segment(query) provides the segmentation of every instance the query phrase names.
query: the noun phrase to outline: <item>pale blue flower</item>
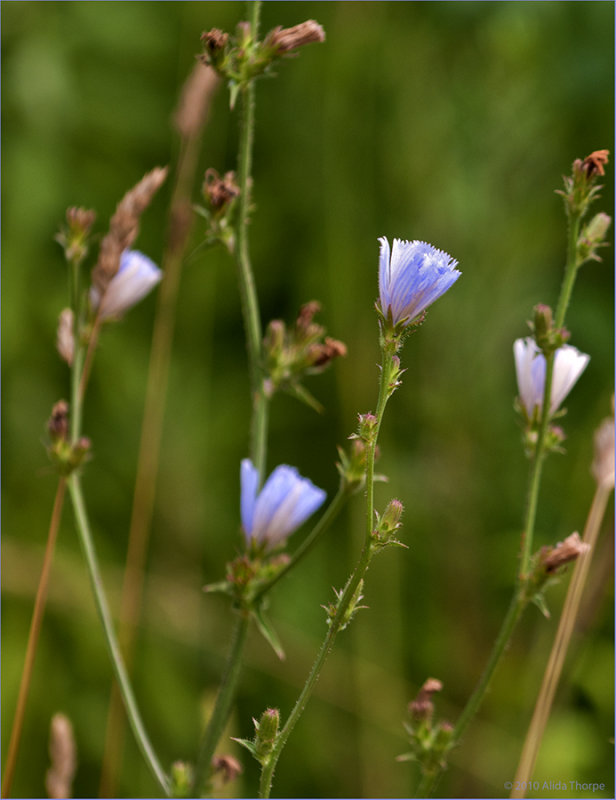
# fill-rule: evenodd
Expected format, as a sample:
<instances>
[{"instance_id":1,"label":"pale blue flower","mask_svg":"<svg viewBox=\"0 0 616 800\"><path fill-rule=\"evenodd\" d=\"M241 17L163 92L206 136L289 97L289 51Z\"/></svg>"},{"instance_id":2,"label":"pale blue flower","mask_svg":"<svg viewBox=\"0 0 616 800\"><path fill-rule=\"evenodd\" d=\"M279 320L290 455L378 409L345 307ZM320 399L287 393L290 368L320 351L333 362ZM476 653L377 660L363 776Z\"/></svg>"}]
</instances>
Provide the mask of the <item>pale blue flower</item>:
<instances>
[{"instance_id":1,"label":"pale blue flower","mask_svg":"<svg viewBox=\"0 0 616 800\"><path fill-rule=\"evenodd\" d=\"M146 296L158 282L162 279L163 273L148 257L138 251L124 250L121 255L119 269L110 282L101 299L97 290L92 286L90 297L93 309L97 309L100 301L99 315L103 320L119 317Z\"/></svg>"},{"instance_id":2,"label":"pale blue flower","mask_svg":"<svg viewBox=\"0 0 616 800\"><path fill-rule=\"evenodd\" d=\"M528 417L532 419L536 407L541 413L545 385L546 359L536 343L531 337L514 341L514 356L520 400L527 413ZM564 345L555 350L550 402L550 415L554 414L570 391L588 364L590 357L569 345Z\"/></svg>"},{"instance_id":3,"label":"pale blue flower","mask_svg":"<svg viewBox=\"0 0 616 800\"><path fill-rule=\"evenodd\" d=\"M389 243L386 237L380 237L379 280L380 302L381 311L386 318L390 314L394 325L401 323L407 324L417 317L431 304L449 289L462 273L455 268L458 262L445 253L424 242L394 239L391 254Z\"/></svg>"},{"instance_id":4,"label":"pale blue flower","mask_svg":"<svg viewBox=\"0 0 616 800\"><path fill-rule=\"evenodd\" d=\"M282 542L323 504L327 493L312 484L310 480L302 477L295 468L285 465L276 467L258 494L259 474L249 458L241 461L241 519L247 542L253 541L270 549Z\"/></svg>"}]
</instances>

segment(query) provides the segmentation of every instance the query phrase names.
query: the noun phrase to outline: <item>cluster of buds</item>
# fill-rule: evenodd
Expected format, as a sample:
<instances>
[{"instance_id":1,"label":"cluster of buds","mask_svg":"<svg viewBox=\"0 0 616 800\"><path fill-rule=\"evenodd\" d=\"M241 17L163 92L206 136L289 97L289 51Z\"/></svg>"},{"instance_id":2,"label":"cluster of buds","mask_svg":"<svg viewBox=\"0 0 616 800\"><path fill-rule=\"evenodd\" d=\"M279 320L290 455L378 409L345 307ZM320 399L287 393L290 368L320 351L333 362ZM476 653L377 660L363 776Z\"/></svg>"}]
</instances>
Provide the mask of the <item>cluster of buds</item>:
<instances>
[{"instance_id":1,"label":"cluster of buds","mask_svg":"<svg viewBox=\"0 0 616 800\"><path fill-rule=\"evenodd\" d=\"M325 41L325 35L322 27L312 19L287 29L279 26L268 33L262 43L254 38L250 24L246 22L239 22L234 36L215 28L202 34L201 39L204 49L202 60L228 82L231 98L231 107L233 108L239 92L250 81L259 76L268 72L273 62L285 56L293 54L298 48L311 43Z\"/></svg>"},{"instance_id":2,"label":"cluster of buds","mask_svg":"<svg viewBox=\"0 0 616 800\"><path fill-rule=\"evenodd\" d=\"M597 179L605 174L604 166L608 162L609 150L596 150L584 159L577 159L573 162L571 176L563 176L564 191L557 189L557 193L564 197L566 212L568 216L575 216L582 217L587 211L591 203L597 198L602 187L597 184Z\"/></svg>"},{"instance_id":3,"label":"cluster of buds","mask_svg":"<svg viewBox=\"0 0 616 800\"><path fill-rule=\"evenodd\" d=\"M430 775L436 773L446 765L446 757L448 752L453 744L453 726L447 721L433 721L434 711L434 706L431 695L442 690L442 684L438 679L428 678L423 685L415 699L408 706L410 721L403 723L408 735L411 748L410 752L398 756L396 760L401 761L417 761L425 775Z\"/></svg>"},{"instance_id":4,"label":"cluster of buds","mask_svg":"<svg viewBox=\"0 0 616 800\"><path fill-rule=\"evenodd\" d=\"M301 381L304 376L318 374L324 371L335 358L346 355L346 346L342 342L326 336L324 327L314 322L314 317L320 310L319 302L313 301L302 306L294 326L289 330L282 320L274 320L269 323L264 340L265 369L267 374L265 385L267 394L271 396L278 390L283 390L299 398L318 411L323 410L317 400L302 386Z\"/></svg>"},{"instance_id":5,"label":"cluster of buds","mask_svg":"<svg viewBox=\"0 0 616 800\"><path fill-rule=\"evenodd\" d=\"M553 546L544 547L534 555L524 589L527 601L531 601L536 604L547 619L550 615L544 597L544 591L559 573L570 563L576 560L590 550L590 545L582 541L578 532L574 532L563 541Z\"/></svg>"},{"instance_id":6,"label":"cluster of buds","mask_svg":"<svg viewBox=\"0 0 616 800\"><path fill-rule=\"evenodd\" d=\"M225 246L229 252L233 252L235 245L235 240L233 230L233 218L237 199L240 193L240 189L236 182L236 177L234 171L228 171L222 177L213 167L206 170L202 188L202 192L206 205L195 207L195 211L207 220L208 226L205 237L204 245L209 246L219 243Z\"/></svg>"},{"instance_id":7,"label":"cluster of buds","mask_svg":"<svg viewBox=\"0 0 616 800\"><path fill-rule=\"evenodd\" d=\"M65 258L69 263L79 265L87 255L91 229L96 218L96 211L75 207L69 207L66 213L66 227L60 230L54 239L64 248Z\"/></svg>"},{"instance_id":8,"label":"cluster of buds","mask_svg":"<svg viewBox=\"0 0 616 800\"><path fill-rule=\"evenodd\" d=\"M364 580L360 580L346 609L338 624L338 630L341 631L345 629L359 610L366 609L369 607L360 604L363 599L363 594ZM326 611L327 617L327 624L330 628L339 611L341 602L345 592L345 589L337 590L334 587L334 593L336 597L336 601L321 606Z\"/></svg>"},{"instance_id":9,"label":"cluster of buds","mask_svg":"<svg viewBox=\"0 0 616 800\"><path fill-rule=\"evenodd\" d=\"M338 452L340 459L336 466L343 482L348 489L353 491L357 491L364 487L367 462L367 449L365 443L354 434L350 438L354 439L349 448L349 452L345 451L342 447L338 447Z\"/></svg>"},{"instance_id":10,"label":"cluster of buds","mask_svg":"<svg viewBox=\"0 0 616 800\"><path fill-rule=\"evenodd\" d=\"M372 532L371 547L375 552L391 545L407 548L408 547L396 538L397 531L402 527L401 518L404 508L402 502L396 499L392 499L387 506L384 513L380 515L376 511L376 526Z\"/></svg>"},{"instance_id":11,"label":"cluster of buds","mask_svg":"<svg viewBox=\"0 0 616 800\"><path fill-rule=\"evenodd\" d=\"M83 463L91 448L91 441L85 437L81 437L74 443L70 441L69 426L69 407L65 400L61 400L54 405L51 416L47 425L47 432L49 437L48 454L60 474L65 476L69 475Z\"/></svg>"},{"instance_id":12,"label":"cluster of buds","mask_svg":"<svg viewBox=\"0 0 616 800\"><path fill-rule=\"evenodd\" d=\"M234 740L247 749L262 766L267 766L275 744L278 733L280 722L280 714L278 709L268 708L263 713L258 721L253 717L253 722L255 729L255 734L253 740L234 738Z\"/></svg>"}]
</instances>

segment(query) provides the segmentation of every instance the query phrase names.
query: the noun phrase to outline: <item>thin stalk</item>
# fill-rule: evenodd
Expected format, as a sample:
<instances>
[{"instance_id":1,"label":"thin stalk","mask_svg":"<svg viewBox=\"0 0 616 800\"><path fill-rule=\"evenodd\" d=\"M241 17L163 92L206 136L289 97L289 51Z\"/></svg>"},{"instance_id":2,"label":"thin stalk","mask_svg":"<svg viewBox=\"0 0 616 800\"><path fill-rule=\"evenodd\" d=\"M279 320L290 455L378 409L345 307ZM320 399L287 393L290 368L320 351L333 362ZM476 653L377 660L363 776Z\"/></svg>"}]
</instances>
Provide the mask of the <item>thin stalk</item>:
<instances>
[{"instance_id":1,"label":"thin stalk","mask_svg":"<svg viewBox=\"0 0 616 800\"><path fill-rule=\"evenodd\" d=\"M1 793L2 798L9 797L18 753L26 706L41 627L45 609L50 574L54 550L61 519L66 485L65 477L59 477L50 523L42 569L36 595L27 644L24 666L21 677L14 720L11 732Z\"/></svg>"},{"instance_id":2,"label":"thin stalk","mask_svg":"<svg viewBox=\"0 0 616 800\"><path fill-rule=\"evenodd\" d=\"M78 474L73 473L68 479L67 483L73 506L80 540L87 564L91 583L97 608L105 634L105 638L117 682L121 691L130 724L140 750L154 777L166 796L170 796L170 788L168 779L155 753L146 731L140 715L116 637L102 582Z\"/></svg>"},{"instance_id":3,"label":"thin stalk","mask_svg":"<svg viewBox=\"0 0 616 800\"><path fill-rule=\"evenodd\" d=\"M334 644L337 635L344 626L347 613L360 583L366 573L373 553L371 545L374 520L374 471L375 453L381 422L388 399L391 393L390 380L393 353L384 347L374 434L371 440L367 455L366 480L366 532L363 546L358 563L348 581L337 605L337 609L306 682L286 723L276 738L272 751L262 766L259 795L260 798L269 798L275 769L283 749L292 731L303 712Z\"/></svg>"},{"instance_id":4,"label":"thin stalk","mask_svg":"<svg viewBox=\"0 0 616 800\"><path fill-rule=\"evenodd\" d=\"M255 81L250 79L240 91L241 107L241 116L239 140L238 169L239 197L237 227L237 244L235 252L246 337L253 410L251 428L251 457L262 481L265 469L268 400L264 392L262 370L262 330L256 288L249 254L248 231L248 221L251 202L251 176L255 118ZM250 21L253 40L257 38L261 6L260 0L250 3Z\"/></svg>"},{"instance_id":5,"label":"thin stalk","mask_svg":"<svg viewBox=\"0 0 616 800\"><path fill-rule=\"evenodd\" d=\"M598 485L591 505L582 540L590 546L590 551L578 557L568 589L559 624L530 725L526 737L513 784L512 798L524 798L525 790L516 787L522 787L531 779L544 732L546 727L572 635L598 534L611 492L611 488L604 485Z\"/></svg>"},{"instance_id":6,"label":"thin stalk","mask_svg":"<svg viewBox=\"0 0 616 800\"><path fill-rule=\"evenodd\" d=\"M192 790L193 796L200 796L208 777L214 752L227 723L235 696L236 688L241 670L243 652L249 627L250 617L246 611L240 611L234 628L231 648L212 714L204 736L202 740L195 769Z\"/></svg>"},{"instance_id":7,"label":"thin stalk","mask_svg":"<svg viewBox=\"0 0 616 800\"><path fill-rule=\"evenodd\" d=\"M190 130L182 141L174 189L170 205L170 221L169 242L162 260L164 277L159 290L153 331L134 493L120 608L119 635L127 666L131 668L135 634L141 610L145 567L153 512L170 367L178 296L184 258L193 216L190 209L190 201L199 149L201 125ZM108 718L100 791L100 797L113 797L124 734L121 699L115 683L112 689ZM210 97L216 85L213 81L206 91Z\"/></svg>"},{"instance_id":8,"label":"thin stalk","mask_svg":"<svg viewBox=\"0 0 616 800\"><path fill-rule=\"evenodd\" d=\"M567 257L565 270L554 320L554 326L557 330L563 326L566 313L570 300L577 272L579 265L577 255L577 245L579 237L581 218L580 213L572 213L568 220Z\"/></svg>"}]
</instances>

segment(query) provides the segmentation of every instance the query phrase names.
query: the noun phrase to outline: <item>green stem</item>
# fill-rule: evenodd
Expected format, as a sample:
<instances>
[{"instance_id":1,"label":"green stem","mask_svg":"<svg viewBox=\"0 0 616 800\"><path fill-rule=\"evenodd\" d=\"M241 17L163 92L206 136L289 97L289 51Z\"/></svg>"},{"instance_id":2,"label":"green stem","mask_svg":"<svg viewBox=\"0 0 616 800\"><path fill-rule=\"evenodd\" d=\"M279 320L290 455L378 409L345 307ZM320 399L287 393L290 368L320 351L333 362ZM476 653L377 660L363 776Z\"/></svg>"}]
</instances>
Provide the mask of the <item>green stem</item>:
<instances>
[{"instance_id":1,"label":"green stem","mask_svg":"<svg viewBox=\"0 0 616 800\"><path fill-rule=\"evenodd\" d=\"M554 321L554 326L557 330L563 326L566 313L570 300L579 264L577 258L577 245L579 237L581 218L580 213L571 213L568 220L567 260L565 270Z\"/></svg>"},{"instance_id":2,"label":"green stem","mask_svg":"<svg viewBox=\"0 0 616 800\"><path fill-rule=\"evenodd\" d=\"M251 177L255 116L255 81L249 79L241 90L241 116L238 159L239 203L238 207L236 261L238 268L240 291L246 335L253 409L251 432L251 457L262 481L265 467L268 400L264 392L262 370L262 330L255 283L250 260L248 241L248 221L251 204ZM253 41L257 39L261 5L260 0L250 3L250 21Z\"/></svg>"},{"instance_id":3,"label":"green stem","mask_svg":"<svg viewBox=\"0 0 616 800\"><path fill-rule=\"evenodd\" d=\"M451 743L452 748L457 745L479 708L502 656L508 645L516 625L530 599L526 593L529 569L533 550L533 542L542 470L546 452L546 443L551 413L550 407L554 362L554 352L546 360L546 368L541 418L536 445L531 464L523 532L521 560L513 597L509 609L493 647L486 667L476 688L465 706L454 730ZM554 328L562 328L571 296L577 270L577 245L581 218L579 214L569 217L566 266L555 317ZM417 790L417 797L429 797L442 773L442 767L423 776Z\"/></svg>"},{"instance_id":4,"label":"green stem","mask_svg":"<svg viewBox=\"0 0 616 800\"><path fill-rule=\"evenodd\" d=\"M79 476L74 472L68 479L67 483L75 514L79 536L86 560L97 608L103 628L116 679L121 691L129 721L140 749L154 777L166 796L170 796L169 781L157 758L142 721L124 664L113 626L111 615L106 599L82 493Z\"/></svg>"},{"instance_id":5,"label":"green stem","mask_svg":"<svg viewBox=\"0 0 616 800\"><path fill-rule=\"evenodd\" d=\"M193 796L201 796L201 791L209 775L213 755L227 723L234 698L237 684L241 670L243 652L249 626L250 616L246 611L240 611L234 630L231 650L228 659L224 675L220 685L214 708L200 746L199 754L195 769L192 791Z\"/></svg>"},{"instance_id":6,"label":"green stem","mask_svg":"<svg viewBox=\"0 0 616 800\"><path fill-rule=\"evenodd\" d=\"M333 647L337 635L346 623L345 619L351 603L360 583L367 571L373 552L371 545L374 520L374 466L376 445L384 410L391 392L390 382L393 352L385 346L383 350L383 359L376 416L377 420L367 455L366 480L366 534L362 551L356 567L348 581L337 605L337 609L306 682L286 723L276 738L274 746L266 761L262 765L259 798L269 798L275 769L283 749L292 731L303 712L309 700L313 689L319 678L324 665Z\"/></svg>"},{"instance_id":7,"label":"green stem","mask_svg":"<svg viewBox=\"0 0 616 800\"><path fill-rule=\"evenodd\" d=\"M71 262L69 272L71 307L73 314L73 361L71 365L71 393L70 416L70 439L72 444L76 443L81 431L82 399L80 392L81 375L83 366L84 352L80 334L81 322L80 271L80 261L76 259Z\"/></svg>"},{"instance_id":8,"label":"green stem","mask_svg":"<svg viewBox=\"0 0 616 800\"><path fill-rule=\"evenodd\" d=\"M341 480L337 493L310 533L292 555L289 561L273 579L260 588L253 598L255 602L265 594L305 556L332 524L349 496L348 484L343 480Z\"/></svg>"}]
</instances>

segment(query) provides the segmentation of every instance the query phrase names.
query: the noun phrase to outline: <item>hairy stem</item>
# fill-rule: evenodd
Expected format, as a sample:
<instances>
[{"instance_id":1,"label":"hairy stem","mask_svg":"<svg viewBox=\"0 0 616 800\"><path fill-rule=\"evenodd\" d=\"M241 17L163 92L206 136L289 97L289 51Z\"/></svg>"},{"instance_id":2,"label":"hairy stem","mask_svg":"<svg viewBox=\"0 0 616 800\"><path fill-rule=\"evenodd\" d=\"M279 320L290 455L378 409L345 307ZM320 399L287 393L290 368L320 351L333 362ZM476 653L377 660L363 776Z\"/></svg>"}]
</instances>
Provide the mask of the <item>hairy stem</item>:
<instances>
[{"instance_id":1,"label":"hairy stem","mask_svg":"<svg viewBox=\"0 0 616 800\"><path fill-rule=\"evenodd\" d=\"M374 522L374 462L379 430L387 401L391 393L390 382L393 353L384 346L375 427L374 434L368 447L366 473L366 533L360 558L338 602L336 612L329 625L328 631L304 686L288 719L277 737L272 751L262 766L259 794L260 798L269 798L275 769L283 749L289 737L306 706L336 639L337 635L348 622L347 614L360 583L366 573L373 554L371 545Z\"/></svg>"}]
</instances>

